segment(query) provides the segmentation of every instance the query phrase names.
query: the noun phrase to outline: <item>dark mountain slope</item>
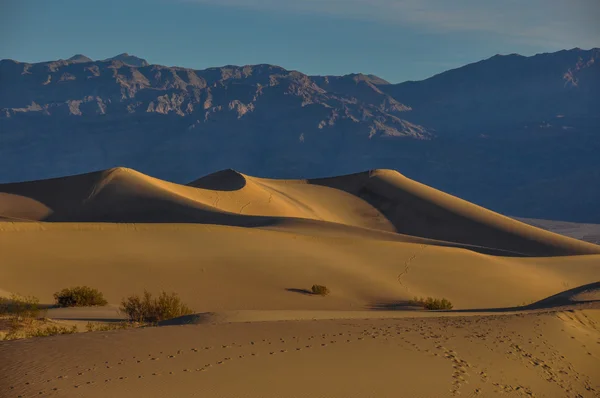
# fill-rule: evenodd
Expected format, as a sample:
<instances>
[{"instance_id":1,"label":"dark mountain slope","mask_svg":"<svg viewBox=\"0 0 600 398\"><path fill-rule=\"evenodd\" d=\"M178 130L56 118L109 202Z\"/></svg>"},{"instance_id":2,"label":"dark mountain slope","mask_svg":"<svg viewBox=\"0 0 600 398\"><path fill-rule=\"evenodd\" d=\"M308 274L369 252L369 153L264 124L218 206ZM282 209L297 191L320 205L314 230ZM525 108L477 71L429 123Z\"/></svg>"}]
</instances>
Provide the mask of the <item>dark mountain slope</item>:
<instances>
[{"instance_id":1,"label":"dark mountain slope","mask_svg":"<svg viewBox=\"0 0 600 398\"><path fill-rule=\"evenodd\" d=\"M411 178L508 215L587 222L600 222L600 80L600 50L572 50L530 57L498 56L417 82L391 84L373 75L310 76L271 65L229 66L199 70L147 64L138 57L123 54L107 61L87 61L85 57L34 64L0 60L0 183L64 176L121 166L130 167L158 177L180 183L188 182L196 176L230 168L252 175L286 178L324 177L378 168L396 169Z\"/></svg>"}]
</instances>

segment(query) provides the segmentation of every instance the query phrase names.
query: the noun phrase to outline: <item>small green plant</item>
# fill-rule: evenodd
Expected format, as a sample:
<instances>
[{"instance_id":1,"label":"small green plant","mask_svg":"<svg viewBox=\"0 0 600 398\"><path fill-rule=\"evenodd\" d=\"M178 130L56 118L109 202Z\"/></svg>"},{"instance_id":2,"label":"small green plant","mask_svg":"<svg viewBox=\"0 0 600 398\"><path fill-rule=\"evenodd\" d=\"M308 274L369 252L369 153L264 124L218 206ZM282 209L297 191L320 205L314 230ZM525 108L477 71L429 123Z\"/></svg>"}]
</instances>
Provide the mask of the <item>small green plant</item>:
<instances>
[{"instance_id":1,"label":"small green plant","mask_svg":"<svg viewBox=\"0 0 600 398\"><path fill-rule=\"evenodd\" d=\"M428 310L448 310L453 308L452 303L448 300L444 298L440 299L436 299L431 297L423 298L418 298L416 297L408 303L411 305L423 307Z\"/></svg>"},{"instance_id":2,"label":"small green plant","mask_svg":"<svg viewBox=\"0 0 600 398\"><path fill-rule=\"evenodd\" d=\"M78 328L74 325L70 327L54 325L49 325L44 328L40 328L29 331L26 333L26 337L45 337L57 335L68 334L73 334L78 332Z\"/></svg>"},{"instance_id":3,"label":"small green plant","mask_svg":"<svg viewBox=\"0 0 600 398\"><path fill-rule=\"evenodd\" d=\"M132 295L122 300L120 309L128 318L130 322L149 323L154 323L194 313L188 306L184 304L176 293L171 293L161 292L157 298L153 298L151 293L145 290L142 296L136 295Z\"/></svg>"},{"instance_id":4,"label":"small green plant","mask_svg":"<svg viewBox=\"0 0 600 398\"><path fill-rule=\"evenodd\" d=\"M330 294L330 291L326 286L322 285L316 285L316 284L312 286L311 289L312 294L318 295L325 296Z\"/></svg>"},{"instance_id":5,"label":"small green plant","mask_svg":"<svg viewBox=\"0 0 600 398\"><path fill-rule=\"evenodd\" d=\"M54 297L57 305L61 307L71 307L94 306L103 306L107 304L107 302L104 298L102 293L96 289L85 286L76 286L78 287L66 288L54 294Z\"/></svg>"}]
</instances>

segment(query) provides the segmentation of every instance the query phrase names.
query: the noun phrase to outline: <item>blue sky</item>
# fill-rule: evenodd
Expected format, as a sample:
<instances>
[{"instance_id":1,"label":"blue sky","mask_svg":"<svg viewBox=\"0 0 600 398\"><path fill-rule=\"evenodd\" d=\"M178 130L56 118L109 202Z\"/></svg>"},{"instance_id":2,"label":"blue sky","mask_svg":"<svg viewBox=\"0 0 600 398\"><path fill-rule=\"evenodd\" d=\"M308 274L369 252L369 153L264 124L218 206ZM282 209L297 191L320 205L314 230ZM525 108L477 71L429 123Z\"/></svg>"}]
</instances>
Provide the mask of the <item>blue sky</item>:
<instances>
[{"instance_id":1,"label":"blue sky","mask_svg":"<svg viewBox=\"0 0 600 398\"><path fill-rule=\"evenodd\" d=\"M423 79L445 70L500 54L518 53L526 55L563 49L600 47L600 0L94 0L0 0L0 57L29 62L36 62L69 57L76 53L82 53L94 59L102 59L126 52L145 58L151 63L182 66L198 69L214 66L270 63L312 74L344 74L358 72L375 74L392 82Z\"/></svg>"}]
</instances>

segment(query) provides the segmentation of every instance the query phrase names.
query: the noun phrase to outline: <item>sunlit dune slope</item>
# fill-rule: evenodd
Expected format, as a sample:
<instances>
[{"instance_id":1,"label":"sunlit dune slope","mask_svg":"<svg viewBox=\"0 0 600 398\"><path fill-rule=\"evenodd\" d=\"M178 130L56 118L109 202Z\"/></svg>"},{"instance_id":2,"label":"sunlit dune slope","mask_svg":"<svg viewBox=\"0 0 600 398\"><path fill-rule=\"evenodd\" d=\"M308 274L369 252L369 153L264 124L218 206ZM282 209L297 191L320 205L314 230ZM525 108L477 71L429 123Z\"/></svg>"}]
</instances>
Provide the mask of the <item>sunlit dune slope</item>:
<instances>
[{"instance_id":1,"label":"sunlit dune slope","mask_svg":"<svg viewBox=\"0 0 600 398\"><path fill-rule=\"evenodd\" d=\"M600 247L564 237L516 221L411 180L392 170L377 170L334 178L310 180L273 180L246 176L232 170L227 170L204 177L185 186L160 180L127 168L116 168L105 171L55 179L0 185L0 219L16 221L149 223L195 223L302 230L318 234L326 230L344 235L347 225L354 235L383 236L376 231L397 233L393 236L386 234L387 239L431 244L456 245L495 254L542 256L600 253Z\"/></svg>"},{"instance_id":2,"label":"sunlit dune slope","mask_svg":"<svg viewBox=\"0 0 600 398\"><path fill-rule=\"evenodd\" d=\"M90 285L101 290L110 303L119 303L123 297L145 289L175 291L197 311L317 309L322 310L355 310L395 308L416 296L447 297L457 309L507 307L540 300L567 289L597 281L600 274L600 255L533 258L491 256L464 249L363 238L359 236L332 236L264 229L202 224L39 223L8 223L0 223L0 288L8 292L35 295L44 303L53 303L53 292L67 286ZM303 293L316 283L328 286L332 293L325 299Z\"/></svg>"}]
</instances>

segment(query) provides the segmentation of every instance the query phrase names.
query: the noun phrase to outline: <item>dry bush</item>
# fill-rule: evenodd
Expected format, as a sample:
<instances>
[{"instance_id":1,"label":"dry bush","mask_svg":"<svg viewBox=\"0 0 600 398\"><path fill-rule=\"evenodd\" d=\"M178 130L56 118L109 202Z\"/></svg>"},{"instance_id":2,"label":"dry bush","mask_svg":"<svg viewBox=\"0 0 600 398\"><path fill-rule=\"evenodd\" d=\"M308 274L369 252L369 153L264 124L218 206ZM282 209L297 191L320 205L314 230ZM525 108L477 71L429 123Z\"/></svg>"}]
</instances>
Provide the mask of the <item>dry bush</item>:
<instances>
[{"instance_id":1,"label":"dry bush","mask_svg":"<svg viewBox=\"0 0 600 398\"><path fill-rule=\"evenodd\" d=\"M35 319L39 317L40 311L39 299L33 296L24 296L13 294L8 298L0 298L0 316L7 316L22 319Z\"/></svg>"},{"instance_id":2,"label":"dry bush","mask_svg":"<svg viewBox=\"0 0 600 398\"><path fill-rule=\"evenodd\" d=\"M86 329L88 332L103 331L119 330L131 328L132 327L140 326L142 325L137 325L127 322L99 323L101 322L88 322L86 325Z\"/></svg>"},{"instance_id":3,"label":"dry bush","mask_svg":"<svg viewBox=\"0 0 600 398\"><path fill-rule=\"evenodd\" d=\"M161 292L157 298L153 298L151 293L145 290L142 296L136 295L132 295L122 300L121 304L120 311L127 315L129 321L143 323L156 323L165 320L174 318L194 313L188 306L184 304L176 293L171 293Z\"/></svg>"},{"instance_id":4,"label":"dry bush","mask_svg":"<svg viewBox=\"0 0 600 398\"><path fill-rule=\"evenodd\" d=\"M448 300L444 298L440 299L436 299L431 297L423 298L419 298L415 297L409 304L417 306L421 306L428 310L448 310L453 308L452 303Z\"/></svg>"},{"instance_id":5,"label":"dry bush","mask_svg":"<svg viewBox=\"0 0 600 398\"><path fill-rule=\"evenodd\" d=\"M102 293L96 289L85 286L76 286L78 287L66 288L54 294L54 297L57 305L61 307L72 307L95 306L103 306L108 304L104 298Z\"/></svg>"},{"instance_id":6,"label":"dry bush","mask_svg":"<svg viewBox=\"0 0 600 398\"><path fill-rule=\"evenodd\" d=\"M33 337L45 337L57 335L68 334L73 334L78 332L78 328L74 325L71 327L62 326L54 325L50 325L43 328L39 328L31 330L26 333L26 337L30 338Z\"/></svg>"},{"instance_id":7,"label":"dry bush","mask_svg":"<svg viewBox=\"0 0 600 398\"><path fill-rule=\"evenodd\" d=\"M8 298L0 298L0 316L7 317L8 325L9 335L17 334L19 330L32 326L36 319L39 318L41 312L39 303L39 299L33 296L24 296L13 294Z\"/></svg>"},{"instance_id":8,"label":"dry bush","mask_svg":"<svg viewBox=\"0 0 600 398\"><path fill-rule=\"evenodd\" d=\"M316 285L316 284L312 286L311 289L312 294L318 295L325 296L330 294L330 290L325 286L321 285Z\"/></svg>"},{"instance_id":9,"label":"dry bush","mask_svg":"<svg viewBox=\"0 0 600 398\"><path fill-rule=\"evenodd\" d=\"M76 333L78 330L76 326L69 327L56 325L55 324L47 325L48 319L39 319L41 312L39 301L35 296L22 296L13 294L8 298L0 298L0 315L6 319L6 327L3 340L10 340L35 337L43 337L64 334Z\"/></svg>"},{"instance_id":10,"label":"dry bush","mask_svg":"<svg viewBox=\"0 0 600 398\"><path fill-rule=\"evenodd\" d=\"M37 320L40 316L41 311L39 303L39 299L33 296L24 296L13 294L8 298L0 298L0 316L5 319L7 328L4 337L5 341L22 337L26 337L26 332L36 326Z\"/></svg>"}]
</instances>

